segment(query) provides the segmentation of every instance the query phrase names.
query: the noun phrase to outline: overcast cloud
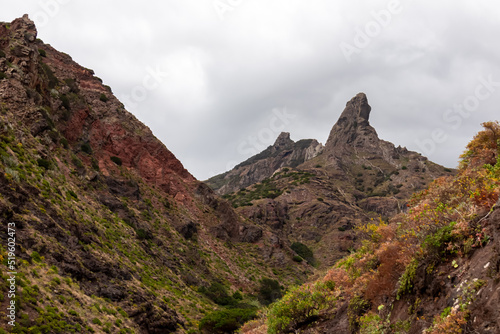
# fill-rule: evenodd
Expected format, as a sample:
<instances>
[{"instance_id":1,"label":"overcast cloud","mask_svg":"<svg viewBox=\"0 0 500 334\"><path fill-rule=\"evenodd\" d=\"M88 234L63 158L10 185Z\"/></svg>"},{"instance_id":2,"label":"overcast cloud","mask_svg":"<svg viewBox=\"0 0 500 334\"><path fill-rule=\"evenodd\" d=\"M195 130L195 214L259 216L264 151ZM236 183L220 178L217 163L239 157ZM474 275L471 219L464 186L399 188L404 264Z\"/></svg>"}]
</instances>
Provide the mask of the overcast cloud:
<instances>
[{"instance_id":1,"label":"overcast cloud","mask_svg":"<svg viewBox=\"0 0 500 334\"><path fill-rule=\"evenodd\" d=\"M500 93L500 3L494 0L470 1L353 0L349 1L317 0L173 0L155 1L35 0L1 1L0 21L11 21L27 12L37 25L39 39L68 54L81 65L93 69L125 104L127 108L150 128L197 178L202 180L232 167L273 142L281 130L290 132L292 139L314 138L324 143L347 101L359 92L365 92L372 107L371 122L381 138L422 153L434 161L449 167L457 167L458 157L484 121L499 119Z\"/></svg>"}]
</instances>

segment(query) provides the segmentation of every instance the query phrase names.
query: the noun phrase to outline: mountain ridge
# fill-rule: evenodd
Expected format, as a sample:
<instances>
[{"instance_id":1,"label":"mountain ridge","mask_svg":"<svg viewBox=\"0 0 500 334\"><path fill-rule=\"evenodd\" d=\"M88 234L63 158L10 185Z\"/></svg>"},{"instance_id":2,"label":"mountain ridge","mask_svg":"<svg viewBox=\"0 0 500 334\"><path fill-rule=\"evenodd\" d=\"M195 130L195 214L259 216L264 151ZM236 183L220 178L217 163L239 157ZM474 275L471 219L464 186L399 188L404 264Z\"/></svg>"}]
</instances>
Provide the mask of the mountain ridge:
<instances>
[{"instance_id":1,"label":"mountain ridge","mask_svg":"<svg viewBox=\"0 0 500 334\"><path fill-rule=\"evenodd\" d=\"M359 238L354 228L368 224L372 219L387 219L396 214L406 211L408 201L414 192L424 189L433 179L447 175L452 175L453 171L433 163L419 154L380 139L375 130L369 123L371 108L364 93L359 93L349 101L332 129L325 145L318 154L298 165L285 164L273 165L273 146L244 162L245 169L238 167L218 177L219 185L225 180L236 186L229 188L220 187L217 191L230 201L240 214L263 226L270 227L284 239L288 239L291 243L299 242L310 248L317 257L316 265L322 268L329 267L346 254L349 249L359 246ZM259 172L262 165L275 167L264 174L258 174L263 180L245 187L239 187L249 183L244 181L258 179L251 174L254 170ZM281 133L276 142L286 147L289 135ZM208 184L214 186L209 180Z\"/></svg>"}]
</instances>

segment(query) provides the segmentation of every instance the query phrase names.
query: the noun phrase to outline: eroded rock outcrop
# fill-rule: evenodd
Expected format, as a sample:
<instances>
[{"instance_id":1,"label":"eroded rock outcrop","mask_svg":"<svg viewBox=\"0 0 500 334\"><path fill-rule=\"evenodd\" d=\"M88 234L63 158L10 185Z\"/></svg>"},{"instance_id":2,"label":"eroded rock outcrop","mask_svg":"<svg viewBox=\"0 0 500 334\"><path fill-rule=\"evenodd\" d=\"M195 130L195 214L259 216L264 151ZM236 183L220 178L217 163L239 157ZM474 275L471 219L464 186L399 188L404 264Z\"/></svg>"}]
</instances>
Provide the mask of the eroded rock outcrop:
<instances>
[{"instance_id":1,"label":"eroded rock outcrop","mask_svg":"<svg viewBox=\"0 0 500 334\"><path fill-rule=\"evenodd\" d=\"M291 167L295 167L307 161L312 159L321 153L323 149L323 145L316 140L312 139L307 139L294 142L290 137L290 133L282 132L278 137L273 145L268 147L267 149L236 166L234 169L228 172L211 178L205 182L218 193L222 195L237 191L255 183L260 182L274 174L279 168Z\"/></svg>"}]
</instances>

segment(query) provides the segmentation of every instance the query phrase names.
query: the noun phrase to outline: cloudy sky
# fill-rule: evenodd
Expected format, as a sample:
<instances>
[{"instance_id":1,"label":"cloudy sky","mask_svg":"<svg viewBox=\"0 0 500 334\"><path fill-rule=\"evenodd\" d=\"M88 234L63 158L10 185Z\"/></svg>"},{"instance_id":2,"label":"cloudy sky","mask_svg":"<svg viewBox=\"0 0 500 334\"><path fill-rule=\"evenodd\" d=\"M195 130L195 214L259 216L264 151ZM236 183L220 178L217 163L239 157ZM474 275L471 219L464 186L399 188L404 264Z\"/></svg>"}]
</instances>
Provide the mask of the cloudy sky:
<instances>
[{"instance_id":1,"label":"cloudy sky","mask_svg":"<svg viewBox=\"0 0 500 334\"><path fill-rule=\"evenodd\" d=\"M499 119L500 97L500 2L492 0L471 1L461 0L420 1L410 0L169 0L157 1L35 0L11 1L1 0L0 21L9 21L28 13L38 26L38 38L73 57L78 63L94 70L135 115L151 129L198 179L205 179L230 168L273 143L281 131L290 132L293 139L315 138L324 143L347 101L359 92L365 92L372 107L371 122L381 138L422 153L434 161L454 168L466 144L480 128L480 122Z\"/></svg>"}]
</instances>

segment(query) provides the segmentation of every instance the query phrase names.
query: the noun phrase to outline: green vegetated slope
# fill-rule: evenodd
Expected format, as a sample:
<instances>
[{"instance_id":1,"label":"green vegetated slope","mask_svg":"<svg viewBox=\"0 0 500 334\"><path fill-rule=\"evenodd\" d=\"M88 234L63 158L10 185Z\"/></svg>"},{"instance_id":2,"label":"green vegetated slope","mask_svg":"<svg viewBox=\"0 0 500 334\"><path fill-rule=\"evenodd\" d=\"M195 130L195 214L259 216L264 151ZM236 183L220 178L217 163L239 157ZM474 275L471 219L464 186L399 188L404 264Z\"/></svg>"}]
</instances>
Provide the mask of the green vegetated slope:
<instances>
[{"instance_id":1,"label":"green vegetated slope","mask_svg":"<svg viewBox=\"0 0 500 334\"><path fill-rule=\"evenodd\" d=\"M71 58L37 39L34 23L26 16L9 23L0 24L0 213L2 223L0 254L1 265L0 332L29 333L195 333L202 329L211 333L218 327L230 332L256 315L256 309L275 300L286 286L303 282L313 269L309 264L293 261L294 252L268 228L261 227L235 213L230 205L189 174L171 152L153 136L150 130L131 115L92 71L76 64ZM16 251L16 327L10 328L5 313L9 302L7 278L8 266L7 223L15 223Z\"/></svg>"},{"instance_id":2,"label":"green vegetated slope","mask_svg":"<svg viewBox=\"0 0 500 334\"><path fill-rule=\"evenodd\" d=\"M461 158L461 163L457 175L437 179L427 189L415 194L408 205L409 211L395 216L387 222L374 220L358 230L365 235L360 249L339 261L320 280L288 290L281 300L271 305L261 318L245 325L242 333L406 333L500 333L498 313L500 305L500 227L499 193L500 179L500 125L496 122L484 123L484 129L470 142Z\"/></svg>"}]
</instances>

